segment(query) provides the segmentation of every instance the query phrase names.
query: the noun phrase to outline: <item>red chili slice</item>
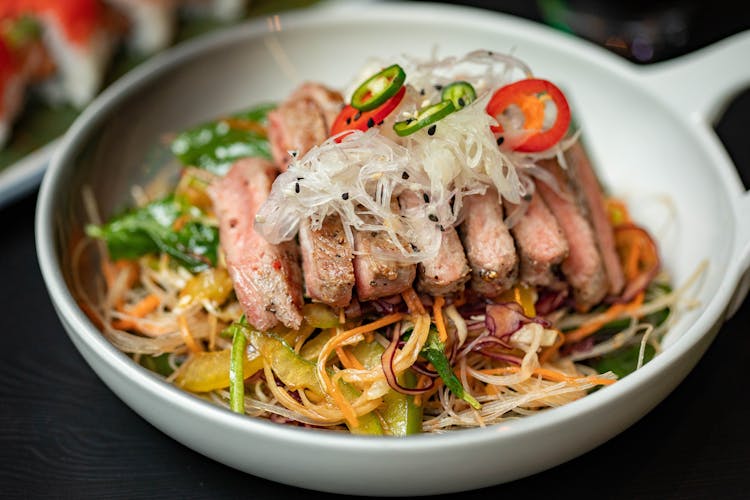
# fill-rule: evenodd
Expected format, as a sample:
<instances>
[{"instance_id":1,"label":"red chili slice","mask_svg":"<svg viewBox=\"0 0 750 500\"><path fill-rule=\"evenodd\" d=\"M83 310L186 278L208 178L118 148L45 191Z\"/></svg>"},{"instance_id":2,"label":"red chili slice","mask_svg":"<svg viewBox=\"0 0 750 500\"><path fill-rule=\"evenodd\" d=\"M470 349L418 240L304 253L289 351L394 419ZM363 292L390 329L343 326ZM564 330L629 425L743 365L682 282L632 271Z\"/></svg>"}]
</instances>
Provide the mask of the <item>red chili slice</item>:
<instances>
[{"instance_id":1,"label":"red chili slice","mask_svg":"<svg viewBox=\"0 0 750 500\"><path fill-rule=\"evenodd\" d=\"M487 113L494 117L500 122L500 117L507 108L513 105L517 106L524 115L524 122L523 131L527 132L522 139L515 143L505 142L506 146L514 150L522 152L535 152L547 149L556 144L567 132L571 119L570 109L567 101L561 90L551 82L541 79L524 79L499 88L493 95L486 108ZM547 98L551 99L556 108L556 118L554 124L546 130L543 127L545 108L544 102ZM504 132L502 125L492 127L493 132L498 133Z\"/></svg>"},{"instance_id":2,"label":"red chili slice","mask_svg":"<svg viewBox=\"0 0 750 500\"><path fill-rule=\"evenodd\" d=\"M374 126L379 124L399 105L405 94L406 87L402 86L400 90L392 97L380 106L370 111L362 112L350 105L344 107L332 124L330 135L336 135L347 130L358 130L365 131ZM338 143L344 137L342 136L336 139Z\"/></svg>"}]
</instances>

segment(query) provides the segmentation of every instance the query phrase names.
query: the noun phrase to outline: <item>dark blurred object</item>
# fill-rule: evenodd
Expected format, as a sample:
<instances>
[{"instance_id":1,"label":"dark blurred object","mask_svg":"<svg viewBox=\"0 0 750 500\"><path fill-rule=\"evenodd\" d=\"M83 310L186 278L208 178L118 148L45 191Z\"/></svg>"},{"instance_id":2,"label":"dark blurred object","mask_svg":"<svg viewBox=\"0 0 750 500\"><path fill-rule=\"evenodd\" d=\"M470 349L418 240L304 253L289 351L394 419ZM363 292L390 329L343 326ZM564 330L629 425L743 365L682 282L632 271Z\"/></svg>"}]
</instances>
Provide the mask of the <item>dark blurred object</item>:
<instances>
[{"instance_id":1,"label":"dark blurred object","mask_svg":"<svg viewBox=\"0 0 750 500\"><path fill-rule=\"evenodd\" d=\"M608 2L593 0L537 0L542 22L592 41L634 62L643 64L669 59L694 50L730 35L750 28L750 17L746 2L717 0L710 2L695 0L621 0Z\"/></svg>"},{"instance_id":2,"label":"dark blurred object","mask_svg":"<svg viewBox=\"0 0 750 500\"><path fill-rule=\"evenodd\" d=\"M437 0L438 2L477 7L515 15L540 22L573 34L602 46L638 64L652 63L672 58L695 50L742 31L750 29L750 2L731 0L546 0L527 1L507 0Z\"/></svg>"}]
</instances>

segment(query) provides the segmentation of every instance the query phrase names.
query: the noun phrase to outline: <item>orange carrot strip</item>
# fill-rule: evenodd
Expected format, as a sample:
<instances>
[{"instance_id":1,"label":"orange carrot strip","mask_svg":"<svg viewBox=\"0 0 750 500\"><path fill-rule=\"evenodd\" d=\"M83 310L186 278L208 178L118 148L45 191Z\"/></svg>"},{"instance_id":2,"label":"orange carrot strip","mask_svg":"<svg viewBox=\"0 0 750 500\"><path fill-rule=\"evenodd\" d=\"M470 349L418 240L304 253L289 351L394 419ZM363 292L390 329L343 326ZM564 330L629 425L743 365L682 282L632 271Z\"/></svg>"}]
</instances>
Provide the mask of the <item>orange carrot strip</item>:
<instances>
[{"instance_id":1,"label":"orange carrot strip","mask_svg":"<svg viewBox=\"0 0 750 500\"><path fill-rule=\"evenodd\" d=\"M362 334L374 331L384 326L386 326L399 321L406 316L404 313L392 313L372 322L347 330L336 336L337 339L341 338L341 341L345 340L359 334Z\"/></svg>"},{"instance_id":2,"label":"orange carrot strip","mask_svg":"<svg viewBox=\"0 0 750 500\"><path fill-rule=\"evenodd\" d=\"M413 288L409 288L401 294L404 301L406 302L409 312L413 314L425 314L425 311L421 301L416 293Z\"/></svg>"},{"instance_id":3,"label":"orange carrot strip","mask_svg":"<svg viewBox=\"0 0 750 500\"><path fill-rule=\"evenodd\" d=\"M405 314L401 313L393 313L373 322L356 327L339 333L326 343L318 356L317 369L318 377L323 383L328 393L333 397L334 401L342 412L349 426L353 428L358 427L359 423L357 416L352 407L340 391L336 384L333 383L325 368L325 362L333 351L346 340L357 335L367 333L396 322L404 318Z\"/></svg>"},{"instance_id":4,"label":"orange carrot strip","mask_svg":"<svg viewBox=\"0 0 750 500\"><path fill-rule=\"evenodd\" d=\"M618 303L613 305L598 317L572 331L565 334L565 343L568 344L577 342L589 336L597 331L606 324L623 314L637 309L641 306L644 298L644 292L640 292L630 303Z\"/></svg>"},{"instance_id":5,"label":"orange carrot strip","mask_svg":"<svg viewBox=\"0 0 750 500\"><path fill-rule=\"evenodd\" d=\"M122 312L124 312L134 317L141 318L154 311L160 304L161 300L156 294L149 294L134 305ZM137 324L133 321L129 319L120 319L112 322L112 327L123 330L132 329L137 329ZM117 309L122 311L123 307L117 307Z\"/></svg>"},{"instance_id":6,"label":"orange carrot strip","mask_svg":"<svg viewBox=\"0 0 750 500\"><path fill-rule=\"evenodd\" d=\"M347 351L345 347L341 346L337 346L335 349L340 361L341 361L345 368L350 369L364 369L364 368L356 357L352 355Z\"/></svg>"},{"instance_id":7,"label":"orange carrot strip","mask_svg":"<svg viewBox=\"0 0 750 500\"><path fill-rule=\"evenodd\" d=\"M439 335L440 341L444 343L448 340L448 335L444 319L442 312L442 308L445 302L445 297L439 296L435 297L433 305L433 313L434 319Z\"/></svg>"},{"instance_id":8,"label":"orange carrot strip","mask_svg":"<svg viewBox=\"0 0 750 500\"><path fill-rule=\"evenodd\" d=\"M180 333L187 347L194 353L204 352L203 346L199 345L191 333L188 326L186 318L181 314L178 318L178 324Z\"/></svg>"}]
</instances>

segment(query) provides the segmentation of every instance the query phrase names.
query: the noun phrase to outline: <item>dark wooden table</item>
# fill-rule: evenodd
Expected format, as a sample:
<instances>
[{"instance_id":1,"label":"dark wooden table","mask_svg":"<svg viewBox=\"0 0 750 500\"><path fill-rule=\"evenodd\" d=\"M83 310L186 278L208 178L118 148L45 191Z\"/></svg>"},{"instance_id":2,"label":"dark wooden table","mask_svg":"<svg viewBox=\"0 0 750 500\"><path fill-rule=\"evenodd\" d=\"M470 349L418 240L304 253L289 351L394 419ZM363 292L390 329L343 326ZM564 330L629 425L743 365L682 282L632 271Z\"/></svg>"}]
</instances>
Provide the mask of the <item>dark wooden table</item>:
<instances>
[{"instance_id":1,"label":"dark wooden table","mask_svg":"<svg viewBox=\"0 0 750 500\"><path fill-rule=\"evenodd\" d=\"M0 285L0 498L317 498L328 498L332 495L283 486L236 471L192 451L158 431L121 402L96 376L72 345L56 317L39 272L34 239L35 192L0 209L0 262L4 270ZM639 498L750 498L750 406L747 387L750 374L750 303L747 299L735 316L724 325L710 349L687 379L662 403L631 428L591 452L548 471L507 484L451 496L463 499L544 497ZM748 185L750 177L750 93L745 92L731 105L715 128ZM490 2L499 10L538 19L531 2ZM737 29L737 20L702 27L705 44Z\"/></svg>"}]
</instances>

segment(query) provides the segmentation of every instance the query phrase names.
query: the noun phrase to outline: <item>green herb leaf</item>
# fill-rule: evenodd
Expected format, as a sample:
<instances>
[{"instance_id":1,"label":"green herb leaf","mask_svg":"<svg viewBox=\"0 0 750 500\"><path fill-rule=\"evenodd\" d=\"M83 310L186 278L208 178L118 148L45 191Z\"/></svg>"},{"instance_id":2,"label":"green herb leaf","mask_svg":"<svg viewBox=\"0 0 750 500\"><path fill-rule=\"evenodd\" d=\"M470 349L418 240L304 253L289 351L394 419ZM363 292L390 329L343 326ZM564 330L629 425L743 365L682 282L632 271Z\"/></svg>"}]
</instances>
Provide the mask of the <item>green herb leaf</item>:
<instances>
[{"instance_id":1,"label":"green herb leaf","mask_svg":"<svg viewBox=\"0 0 750 500\"><path fill-rule=\"evenodd\" d=\"M216 227L208 225L201 221L202 212L173 196L169 196L163 199L155 201L143 207L131 210L111 220L103 226L89 226L85 229L90 236L106 240L111 259L133 259L152 253L166 253L181 265L193 273L199 272L216 264L219 235ZM187 219L178 229L173 228L179 217Z\"/></svg>"},{"instance_id":2,"label":"green herb leaf","mask_svg":"<svg viewBox=\"0 0 750 500\"><path fill-rule=\"evenodd\" d=\"M259 157L271 159L270 147L265 130L267 125L267 114L275 106L266 104L234 114L229 117L205 123L180 133L171 144L171 150L183 164L206 169L218 175L224 175L237 159L249 157Z\"/></svg>"},{"instance_id":3,"label":"green herb leaf","mask_svg":"<svg viewBox=\"0 0 750 500\"><path fill-rule=\"evenodd\" d=\"M616 374L618 378L622 378L636 370L640 348L640 344L628 346L607 354L598 359L594 364L594 368L601 373L611 371ZM655 356L655 350L650 344L646 344L645 349L643 363L650 361Z\"/></svg>"},{"instance_id":4,"label":"green herb leaf","mask_svg":"<svg viewBox=\"0 0 750 500\"><path fill-rule=\"evenodd\" d=\"M445 354L445 345L440 341L438 331L431 327L427 340L419 353L431 363L447 387L458 397L464 400L477 410L481 407L480 403L472 396L465 391L460 381L451 368L450 362Z\"/></svg>"}]
</instances>

